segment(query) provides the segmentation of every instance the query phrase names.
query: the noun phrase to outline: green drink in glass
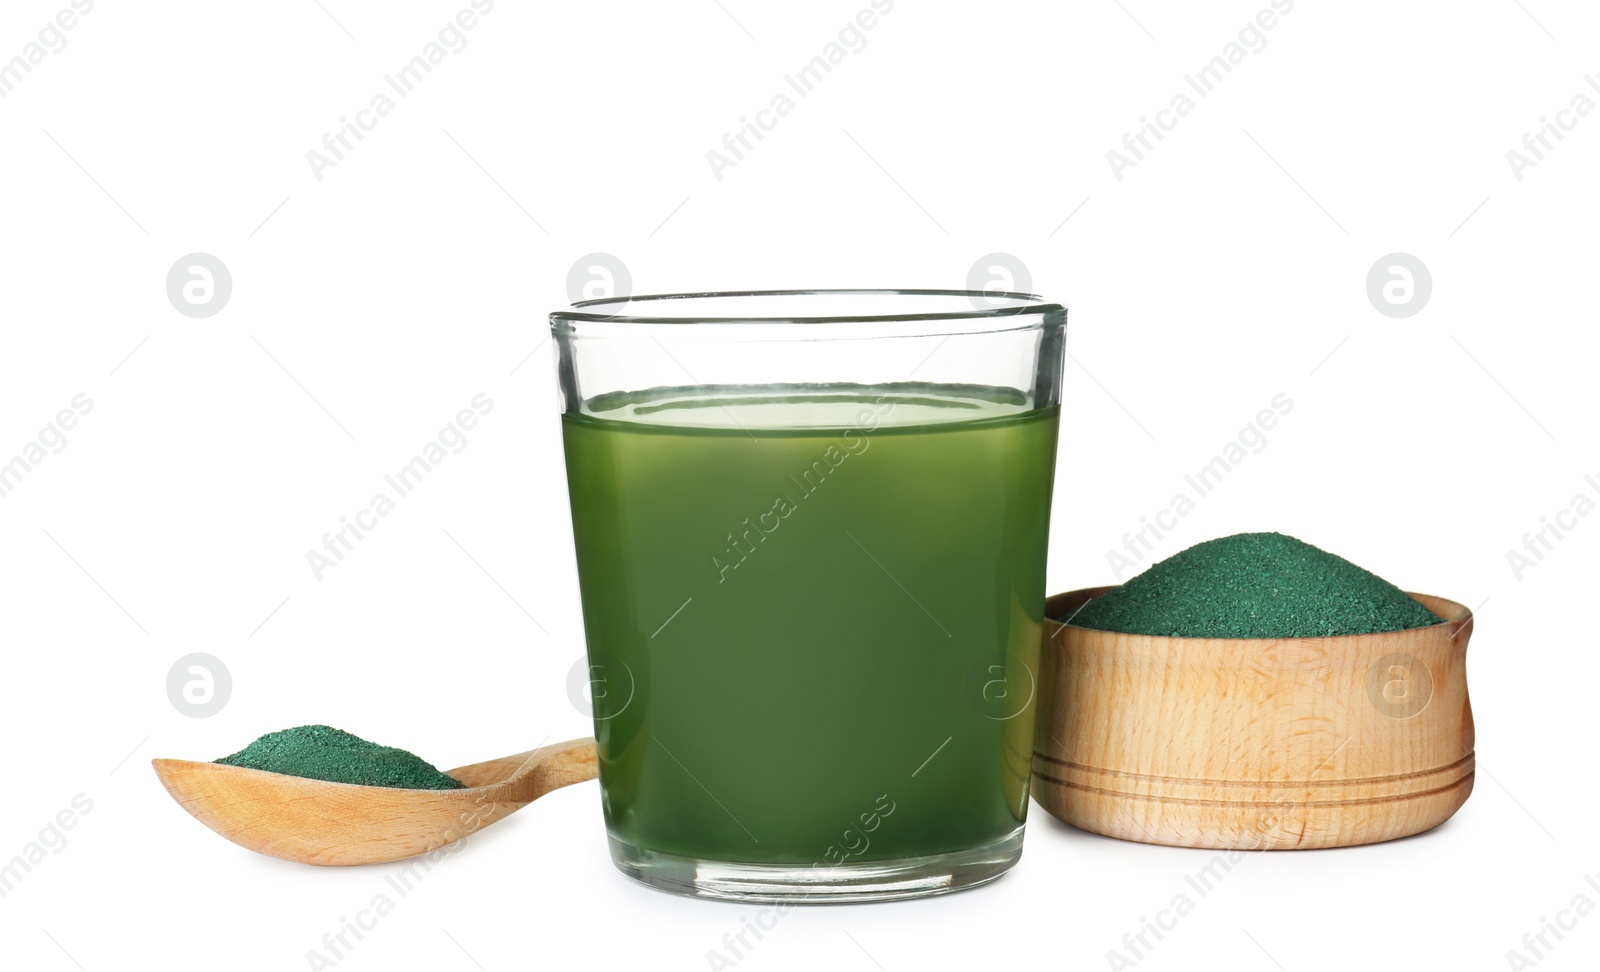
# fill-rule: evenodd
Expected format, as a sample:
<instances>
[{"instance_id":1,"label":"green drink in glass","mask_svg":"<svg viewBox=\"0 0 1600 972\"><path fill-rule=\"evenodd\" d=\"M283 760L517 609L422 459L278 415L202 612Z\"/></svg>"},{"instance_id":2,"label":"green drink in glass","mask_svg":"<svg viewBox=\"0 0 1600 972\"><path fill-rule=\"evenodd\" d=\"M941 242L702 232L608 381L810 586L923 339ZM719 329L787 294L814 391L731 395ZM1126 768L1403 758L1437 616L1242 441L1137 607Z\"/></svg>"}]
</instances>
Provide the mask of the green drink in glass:
<instances>
[{"instance_id":1,"label":"green drink in glass","mask_svg":"<svg viewBox=\"0 0 1600 972\"><path fill-rule=\"evenodd\" d=\"M563 385L563 427L607 823L615 861L629 875L664 890L745 900L857 900L912 896L959 889L997 878L1019 855L1027 801L1049 510L1058 426L1058 395L1064 310L1027 296L903 291L715 295L592 302L553 316Z\"/></svg>"}]
</instances>

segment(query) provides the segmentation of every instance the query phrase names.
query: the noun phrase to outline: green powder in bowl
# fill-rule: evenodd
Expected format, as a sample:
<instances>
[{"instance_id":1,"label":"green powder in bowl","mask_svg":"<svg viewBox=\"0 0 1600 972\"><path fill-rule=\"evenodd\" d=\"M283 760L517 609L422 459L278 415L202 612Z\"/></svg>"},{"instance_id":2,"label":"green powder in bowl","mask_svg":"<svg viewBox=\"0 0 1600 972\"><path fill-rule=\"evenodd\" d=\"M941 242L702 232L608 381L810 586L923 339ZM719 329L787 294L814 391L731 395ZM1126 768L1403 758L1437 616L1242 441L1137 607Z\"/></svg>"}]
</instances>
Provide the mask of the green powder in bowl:
<instances>
[{"instance_id":1,"label":"green powder in bowl","mask_svg":"<svg viewBox=\"0 0 1600 972\"><path fill-rule=\"evenodd\" d=\"M310 725L265 734L240 751L214 762L224 764L331 782L401 788L442 790L462 788L464 784L440 771L430 763L407 751L375 744L349 733L324 725Z\"/></svg>"},{"instance_id":2,"label":"green powder in bowl","mask_svg":"<svg viewBox=\"0 0 1600 972\"><path fill-rule=\"evenodd\" d=\"M1374 633L1430 626L1444 621L1401 589L1351 562L1294 538L1278 533L1243 533L1203 542L1157 563L1123 585L1086 603L1070 620L1073 625L1115 632L1195 638L1295 638Z\"/></svg>"}]
</instances>

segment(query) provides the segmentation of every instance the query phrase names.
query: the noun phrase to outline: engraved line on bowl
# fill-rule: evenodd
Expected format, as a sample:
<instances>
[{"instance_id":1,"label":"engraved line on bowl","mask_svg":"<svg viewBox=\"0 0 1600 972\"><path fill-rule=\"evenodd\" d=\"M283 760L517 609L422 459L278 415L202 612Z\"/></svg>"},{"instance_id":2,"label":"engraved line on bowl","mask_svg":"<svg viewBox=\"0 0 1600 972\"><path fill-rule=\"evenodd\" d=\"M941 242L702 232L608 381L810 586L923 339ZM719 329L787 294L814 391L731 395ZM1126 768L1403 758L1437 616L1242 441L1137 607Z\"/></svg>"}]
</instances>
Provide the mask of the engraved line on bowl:
<instances>
[{"instance_id":1,"label":"engraved line on bowl","mask_svg":"<svg viewBox=\"0 0 1600 972\"><path fill-rule=\"evenodd\" d=\"M1456 770L1475 760L1475 754L1471 753L1450 764L1430 769L1390 775L1360 778L1323 781L1238 781L1149 775L1089 766L1046 754L1035 750L1034 757L1073 770L1148 783L1250 788L1293 788L1380 784L1405 781Z\"/></svg>"},{"instance_id":2,"label":"engraved line on bowl","mask_svg":"<svg viewBox=\"0 0 1600 972\"><path fill-rule=\"evenodd\" d=\"M1370 805L1407 801L1447 793L1473 781L1475 774L1470 772L1457 781L1432 789L1380 797L1356 798L1337 800L1291 801L1286 800L1254 801L1211 800L1143 794L1112 790L1073 783L1035 771L1034 777L1062 787L1110 797L1189 806L1276 808L1282 807L1299 808L1340 807Z\"/></svg>"}]
</instances>

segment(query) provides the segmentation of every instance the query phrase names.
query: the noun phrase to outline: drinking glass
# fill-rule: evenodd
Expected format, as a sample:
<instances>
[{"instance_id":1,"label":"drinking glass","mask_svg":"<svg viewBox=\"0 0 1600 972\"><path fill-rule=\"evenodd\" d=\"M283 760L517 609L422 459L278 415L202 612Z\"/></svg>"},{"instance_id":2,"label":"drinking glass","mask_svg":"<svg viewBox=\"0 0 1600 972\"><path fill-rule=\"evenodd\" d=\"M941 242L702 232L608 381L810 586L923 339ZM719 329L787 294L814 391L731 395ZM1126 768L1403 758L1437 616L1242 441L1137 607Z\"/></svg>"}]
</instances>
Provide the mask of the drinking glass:
<instances>
[{"instance_id":1,"label":"drinking glass","mask_svg":"<svg viewBox=\"0 0 1600 972\"><path fill-rule=\"evenodd\" d=\"M846 901L907 897L958 890L996 879L1019 859L1027 807L1066 310L1028 294L965 291L841 290L662 295L590 300L551 315L559 374L564 444L607 830L615 864L632 878L667 891L748 901Z\"/></svg>"}]
</instances>

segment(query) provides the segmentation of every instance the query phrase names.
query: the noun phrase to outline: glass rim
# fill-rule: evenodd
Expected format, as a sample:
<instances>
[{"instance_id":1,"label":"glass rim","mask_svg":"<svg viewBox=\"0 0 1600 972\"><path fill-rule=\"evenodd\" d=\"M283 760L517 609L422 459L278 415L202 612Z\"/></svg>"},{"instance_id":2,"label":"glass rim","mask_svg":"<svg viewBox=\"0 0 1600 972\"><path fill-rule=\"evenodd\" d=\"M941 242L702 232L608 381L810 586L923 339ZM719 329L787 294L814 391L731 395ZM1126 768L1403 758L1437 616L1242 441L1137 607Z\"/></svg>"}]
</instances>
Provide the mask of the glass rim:
<instances>
[{"instance_id":1,"label":"glass rim","mask_svg":"<svg viewBox=\"0 0 1600 972\"><path fill-rule=\"evenodd\" d=\"M1047 317L1066 314L1066 307L1035 294L1007 291L980 291L960 289L829 288L690 292L607 297L575 302L570 309L553 312L548 316L552 325L576 323L657 325L726 324L827 324L880 323L999 319L1036 315ZM612 305L621 307L635 302L709 300L728 298L801 298L814 296L835 297L897 296L967 298L973 305L968 309L949 311L807 315L771 315L751 314L727 316L609 313L588 310ZM977 301L1006 300L1002 306L981 307Z\"/></svg>"}]
</instances>

